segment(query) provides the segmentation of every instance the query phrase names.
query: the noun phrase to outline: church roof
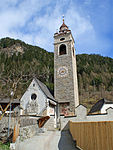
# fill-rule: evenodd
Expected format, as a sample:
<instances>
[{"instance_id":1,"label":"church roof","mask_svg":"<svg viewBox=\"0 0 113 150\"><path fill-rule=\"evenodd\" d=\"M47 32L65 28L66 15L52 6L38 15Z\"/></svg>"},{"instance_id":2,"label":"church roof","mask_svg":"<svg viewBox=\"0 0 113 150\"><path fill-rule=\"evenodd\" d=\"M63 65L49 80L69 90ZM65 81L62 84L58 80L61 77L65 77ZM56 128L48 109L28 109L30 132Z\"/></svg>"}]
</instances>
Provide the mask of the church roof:
<instances>
[{"instance_id":1,"label":"church roof","mask_svg":"<svg viewBox=\"0 0 113 150\"><path fill-rule=\"evenodd\" d=\"M48 98L56 102L54 98L48 89L47 86L36 78L34 78L36 82L44 93L47 97Z\"/></svg>"},{"instance_id":2,"label":"church roof","mask_svg":"<svg viewBox=\"0 0 113 150\"><path fill-rule=\"evenodd\" d=\"M63 27L64 29L64 26L67 30L68 28L68 27L64 22L63 20L63 23L60 28L61 31Z\"/></svg>"},{"instance_id":3,"label":"church roof","mask_svg":"<svg viewBox=\"0 0 113 150\"><path fill-rule=\"evenodd\" d=\"M100 111L103 105L106 104L113 104L113 101L106 100L105 98L102 99L98 101L98 102L94 104L89 112L90 113L92 113Z\"/></svg>"},{"instance_id":4,"label":"church roof","mask_svg":"<svg viewBox=\"0 0 113 150\"><path fill-rule=\"evenodd\" d=\"M70 31L68 27L64 22L64 18L63 21L63 22L61 26L60 27L60 32L69 31Z\"/></svg>"},{"instance_id":5,"label":"church roof","mask_svg":"<svg viewBox=\"0 0 113 150\"><path fill-rule=\"evenodd\" d=\"M59 29L59 33L58 31L54 34L54 38L56 36L66 35L64 34L71 33L71 30L69 30L68 26L65 24L64 19L63 17L63 22Z\"/></svg>"}]
</instances>

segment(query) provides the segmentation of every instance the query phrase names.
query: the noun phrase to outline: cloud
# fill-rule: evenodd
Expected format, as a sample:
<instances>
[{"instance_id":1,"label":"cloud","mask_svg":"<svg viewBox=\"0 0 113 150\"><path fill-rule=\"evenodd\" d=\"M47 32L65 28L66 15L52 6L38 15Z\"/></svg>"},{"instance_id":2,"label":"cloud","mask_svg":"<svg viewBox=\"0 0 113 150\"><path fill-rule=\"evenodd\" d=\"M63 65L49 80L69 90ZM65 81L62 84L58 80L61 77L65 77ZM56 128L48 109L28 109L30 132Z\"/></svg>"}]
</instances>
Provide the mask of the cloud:
<instances>
[{"instance_id":1,"label":"cloud","mask_svg":"<svg viewBox=\"0 0 113 150\"><path fill-rule=\"evenodd\" d=\"M29 29L26 31L28 31L27 33L23 33L25 32L28 25L26 24L31 24L33 16L40 12L40 11L44 6L49 4L49 1L43 0L43 2L38 0L24 0L20 2L15 0L7 1L9 0L5 0L1 2L0 9L2 5L3 9L0 10L0 22L1 20L0 29L0 37L4 37L8 36L23 39L24 41L23 37L25 37L25 41L27 42L31 42L31 45L33 40L30 41L26 39L30 39L31 39L31 35L33 39L33 37L32 32L30 36L29 33ZM33 24L32 25L33 27ZM28 35L28 38L27 37Z\"/></svg>"},{"instance_id":2,"label":"cloud","mask_svg":"<svg viewBox=\"0 0 113 150\"><path fill-rule=\"evenodd\" d=\"M95 6L97 3L91 0L80 1L70 0L55 0L57 1L49 0L42 0L44 1L38 0L3 0L5 1L1 1L0 6L0 38L5 37L7 36L22 40L30 44L41 46L43 48L49 51L53 51L54 50L53 43L54 41L53 36L56 31L56 29L58 29L62 23L62 18L61 20L63 13L65 16L65 21L66 23L72 31L75 41L75 46L77 50L78 53L99 53L103 55L107 55L107 51L111 51L111 41L109 40L109 36L106 36L107 33L111 31L110 26L105 22L105 18L106 13L105 13L99 9L105 9L106 3L102 3L99 1L98 5L95 9ZM103 22L96 21L100 19L104 21L104 25L102 26L101 22ZM105 12L109 13L107 12L108 4ZM109 22L109 18L108 16L107 22ZM99 15L97 14L100 13Z\"/></svg>"}]
</instances>

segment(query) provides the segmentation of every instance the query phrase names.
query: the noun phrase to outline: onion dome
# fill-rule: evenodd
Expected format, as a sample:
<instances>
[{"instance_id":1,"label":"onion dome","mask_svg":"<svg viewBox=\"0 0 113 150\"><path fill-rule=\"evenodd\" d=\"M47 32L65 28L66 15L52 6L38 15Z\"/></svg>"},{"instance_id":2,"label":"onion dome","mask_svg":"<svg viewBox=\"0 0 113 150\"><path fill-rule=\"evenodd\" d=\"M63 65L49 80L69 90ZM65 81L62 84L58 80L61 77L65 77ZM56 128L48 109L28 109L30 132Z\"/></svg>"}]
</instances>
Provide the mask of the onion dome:
<instances>
[{"instance_id":1,"label":"onion dome","mask_svg":"<svg viewBox=\"0 0 113 150\"><path fill-rule=\"evenodd\" d=\"M69 30L68 27L64 22L64 17L63 19L63 23L60 28L60 32L68 31Z\"/></svg>"}]
</instances>

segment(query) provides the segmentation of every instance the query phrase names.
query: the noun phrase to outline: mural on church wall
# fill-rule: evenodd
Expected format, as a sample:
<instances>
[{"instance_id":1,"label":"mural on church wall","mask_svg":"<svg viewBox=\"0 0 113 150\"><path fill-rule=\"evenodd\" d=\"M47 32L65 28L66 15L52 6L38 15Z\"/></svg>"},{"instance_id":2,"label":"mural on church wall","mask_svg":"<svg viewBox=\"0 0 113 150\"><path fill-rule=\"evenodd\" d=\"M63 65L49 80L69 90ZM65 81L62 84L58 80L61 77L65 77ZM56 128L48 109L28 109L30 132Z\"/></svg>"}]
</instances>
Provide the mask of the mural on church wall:
<instances>
[{"instance_id":1,"label":"mural on church wall","mask_svg":"<svg viewBox=\"0 0 113 150\"><path fill-rule=\"evenodd\" d=\"M61 115L67 116L68 114L69 116L69 103L64 103L60 104L60 111Z\"/></svg>"}]
</instances>

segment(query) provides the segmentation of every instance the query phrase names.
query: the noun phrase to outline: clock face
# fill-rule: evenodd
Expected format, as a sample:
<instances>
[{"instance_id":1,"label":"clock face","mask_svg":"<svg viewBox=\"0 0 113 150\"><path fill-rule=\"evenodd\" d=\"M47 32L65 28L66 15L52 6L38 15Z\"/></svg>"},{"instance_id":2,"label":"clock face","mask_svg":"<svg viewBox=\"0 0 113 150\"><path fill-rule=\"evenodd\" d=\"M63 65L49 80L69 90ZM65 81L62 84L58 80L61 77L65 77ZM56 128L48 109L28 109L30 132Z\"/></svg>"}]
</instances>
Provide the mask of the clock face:
<instances>
[{"instance_id":1,"label":"clock face","mask_svg":"<svg viewBox=\"0 0 113 150\"><path fill-rule=\"evenodd\" d=\"M68 74L68 70L67 67L63 66L59 68L58 69L57 74L59 75L57 76L64 77Z\"/></svg>"}]
</instances>

